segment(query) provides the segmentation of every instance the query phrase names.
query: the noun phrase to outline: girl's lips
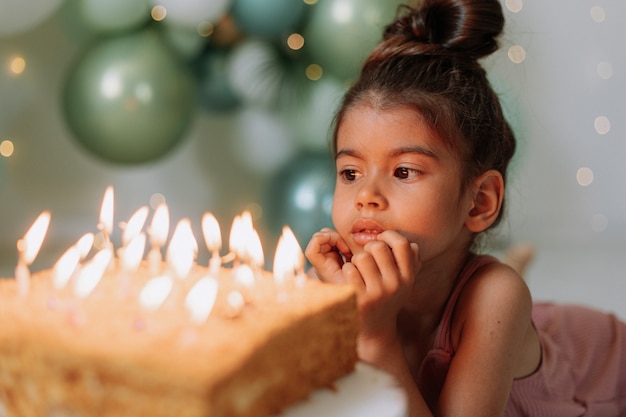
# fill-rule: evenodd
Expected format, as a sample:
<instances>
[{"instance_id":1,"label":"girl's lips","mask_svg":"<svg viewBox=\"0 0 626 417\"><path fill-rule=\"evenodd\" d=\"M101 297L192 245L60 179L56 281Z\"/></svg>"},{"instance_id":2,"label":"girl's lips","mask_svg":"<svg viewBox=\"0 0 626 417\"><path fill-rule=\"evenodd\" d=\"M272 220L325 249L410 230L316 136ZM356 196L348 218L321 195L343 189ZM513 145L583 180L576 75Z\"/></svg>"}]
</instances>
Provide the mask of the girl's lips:
<instances>
[{"instance_id":1,"label":"girl's lips","mask_svg":"<svg viewBox=\"0 0 626 417\"><path fill-rule=\"evenodd\" d=\"M384 229L380 224L373 220L369 219L358 219L353 225L351 232L352 238L356 244L362 246L371 241L376 240L378 235L384 231Z\"/></svg>"}]
</instances>

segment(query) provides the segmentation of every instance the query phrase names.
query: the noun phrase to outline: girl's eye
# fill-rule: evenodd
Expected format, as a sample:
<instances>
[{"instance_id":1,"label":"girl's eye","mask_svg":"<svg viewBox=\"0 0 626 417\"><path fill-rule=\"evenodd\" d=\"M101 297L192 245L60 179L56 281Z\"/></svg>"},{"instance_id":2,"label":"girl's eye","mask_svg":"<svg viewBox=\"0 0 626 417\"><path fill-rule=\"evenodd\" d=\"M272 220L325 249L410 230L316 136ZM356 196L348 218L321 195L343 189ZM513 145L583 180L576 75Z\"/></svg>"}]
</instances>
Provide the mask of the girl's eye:
<instances>
[{"instance_id":1,"label":"girl's eye","mask_svg":"<svg viewBox=\"0 0 626 417\"><path fill-rule=\"evenodd\" d=\"M357 171L352 169L344 169L339 172L339 176L345 181L348 182L352 182L356 180L357 178Z\"/></svg>"},{"instance_id":2,"label":"girl's eye","mask_svg":"<svg viewBox=\"0 0 626 417\"><path fill-rule=\"evenodd\" d=\"M395 177L404 180L408 180L415 179L420 173L418 170L410 168L404 167L399 167L395 169L394 174Z\"/></svg>"}]
</instances>

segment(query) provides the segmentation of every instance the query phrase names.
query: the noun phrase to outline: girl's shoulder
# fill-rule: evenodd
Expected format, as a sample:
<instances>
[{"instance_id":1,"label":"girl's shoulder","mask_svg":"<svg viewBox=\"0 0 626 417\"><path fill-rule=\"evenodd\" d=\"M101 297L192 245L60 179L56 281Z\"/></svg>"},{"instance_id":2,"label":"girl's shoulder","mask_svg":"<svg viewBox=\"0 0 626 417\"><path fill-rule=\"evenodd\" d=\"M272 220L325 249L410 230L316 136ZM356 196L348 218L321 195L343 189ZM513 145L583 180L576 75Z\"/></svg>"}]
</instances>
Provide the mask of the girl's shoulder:
<instances>
[{"instance_id":1,"label":"girl's shoulder","mask_svg":"<svg viewBox=\"0 0 626 417\"><path fill-rule=\"evenodd\" d=\"M484 329L486 326L503 327L507 326L518 327L531 322L532 304L532 299L529 288L521 276L509 266L489 256L489 261L481 262L466 280L460 291L452 316L451 331L451 340L455 350L459 343L463 330L479 327ZM494 329L500 333L500 329Z\"/></svg>"}]
</instances>

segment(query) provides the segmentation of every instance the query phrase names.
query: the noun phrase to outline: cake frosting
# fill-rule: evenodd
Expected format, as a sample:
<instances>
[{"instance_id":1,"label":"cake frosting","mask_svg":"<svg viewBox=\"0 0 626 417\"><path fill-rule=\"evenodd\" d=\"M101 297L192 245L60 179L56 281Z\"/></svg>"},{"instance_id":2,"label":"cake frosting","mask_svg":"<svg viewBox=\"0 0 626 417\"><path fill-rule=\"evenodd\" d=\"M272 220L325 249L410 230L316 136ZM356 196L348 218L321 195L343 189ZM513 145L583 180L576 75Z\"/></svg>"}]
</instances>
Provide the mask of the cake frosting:
<instances>
[{"instance_id":1,"label":"cake frosting","mask_svg":"<svg viewBox=\"0 0 626 417\"><path fill-rule=\"evenodd\" d=\"M233 276L233 269L221 267L218 272L195 264L185 279L171 278L171 290L158 306L141 305L141 293L156 275L145 261L133 273L122 273L117 266L109 268L87 297L77 297L70 287L59 289L53 284L52 269L32 274L28 295L20 296L16 279L0 279L0 415L8 417L91 416L263 417L277 414L291 404L304 399L316 388L332 387L333 382L352 371L357 360L356 341L358 322L355 293L350 286L326 284L304 276L278 285L268 272L254 270L254 282L241 286ZM195 320L185 305L185 297L196 283L208 277L217 284L215 303L206 320Z\"/></svg>"}]
</instances>

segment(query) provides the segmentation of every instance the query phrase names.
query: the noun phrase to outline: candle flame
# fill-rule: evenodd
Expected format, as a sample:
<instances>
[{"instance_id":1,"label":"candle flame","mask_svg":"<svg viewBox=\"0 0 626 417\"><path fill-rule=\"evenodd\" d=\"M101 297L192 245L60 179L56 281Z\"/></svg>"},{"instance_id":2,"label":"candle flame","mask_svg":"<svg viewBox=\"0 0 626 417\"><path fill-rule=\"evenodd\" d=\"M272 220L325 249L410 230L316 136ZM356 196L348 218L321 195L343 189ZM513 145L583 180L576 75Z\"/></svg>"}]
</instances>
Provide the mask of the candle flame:
<instances>
[{"instance_id":1,"label":"candle flame","mask_svg":"<svg viewBox=\"0 0 626 417\"><path fill-rule=\"evenodd\" d=\"M67 249L54 265L53 274L53 284L56 289L60 290L65 287L77 267L81 257L80 251L76 244Z\"/></svg>"},{"instance_id":2,"label":"candle flame","mask_svg":"<svg viewBox=\"0 0 626 417\"><path fill-rule=\"evenodd\" d=\"M146 241L146 237L145 233L140 233L132 239L128 245L121 250L121 266L124 271L133 272L137 270L142 260L145 248Z\"/></svg>"},{"instance_id":3,"label":"candle flame","mask_svg":"<svg viewBox=\"0 0 626 417\"><path fill-rule=\"evenodd\" d=\"M165 244L169 231L169 211L168 207L165 203L161 203L156 209L152 219L151 225L149 229L150 238L151 246L159 248Z\"/></svg>"},{"instance_id":4,"label":"candle flame","mask_svg":"<svg viewBox=\"0 0 626 417\"><path fill-rule=\"evenodd\" d=\"M79 298L84 298L89 295L101 280L105 272L113 257L113 251L109 248L104 248L94 255L93 259L86 265L82 268L75 282L74 291L75 295Z\"/></svg>"},{"instance_id":5,"label":"candle flame","mask_svg":"<svg viewBox=\"0 0 626 417\"><path fill-rule=\"evenodd\" d=\"M140 233L143 228L147 218L149 211L148 206L142 206L133 214L129 220L123 227L122 242L123 246L125 246L135 237Z\"/></svg>"},{"instance_id":6,"label":"candle flame","mask_svg":"<svg viewBox=\"0 0 626 417\"><path fill-rule=\"evenodd\" d=\"M204 277L195 284L188 293L185 299L185 305L189 312L193 321L199 324L203 323L210 314L214 306L217 296L219 285L218 281L212 277Z\"/></svg>"},{"instance_id":7,"label":"candle flame","mask_svg":"<svg viewBox=\"0 0 626 417\"><path fill-rule=\"evenodd\" d=\"M77 248L81 259L83 259L88 255L92 248L94 243L94 233L86 233L79 239L75 245Z\"/></svg>"},{"instance_id":8,"label":"candle flame","mask_svg":"<svg viewBox=\"0 0 626 417\"><path fill-rule=\"evenodd\" d=\"M192 231L189 219L184 218L178 222L167 250L167 260L174 273L177 278L183 278L187 277L192 267L198 251L198 246Z\"/></svg>"},{"instance_id":9,"label":"candle flame","mask_svg":"<svg viewBox=\"0 0 626 417\"><path fill-rule=\"evenodd\" d=\"M222 246L222 242L220 228L218 221L212 213L208 212L203 215L202 222L202 228L206 246L212 252L219 252Z\"/></svg>"},{"instance_id":10,"label":"candle flame","mask_svg":"<svg viewBox=\"0 0 626 417\"><path fill-rule=\"evenodd\" d=\"M304 254L293 232L289 227L285 226L279 239L274 260L273 269L275 282L279 283L283 283L288 279L295 277L298 273L303 272L304 264Z\"/></svg>"},{"instance_id":11,"label":"candle flame","mask_svg":"<svg viewBox=\"0 0 626 417\"><path fill-rule=\"evenodd\" d=\"M26 265L30 265L36 257L44 240L51 218L50 212L44 210L38 217L22 239L18 240L17 247L19 253L22 260Z\"/></svg>"},{"instance_id":12,"label":"candle flame","mask_svg":"<svg viewBox=\"0 0 626 417\"><path fill-rule=\"evenodd\" d=\"M254 228L251 215L249 211L245 211L240 215L235 217L231 230L229 241L229 246L232 252L234 252L238 258L244 262L249 262L254 266L261 266L264 262L264 257L263 250L260 238L257 232Z\"/></svg>"},{"instance_id":13,"label":"candle flame","mask_svg":"<svg viewBox=\"0 0 626 417\"><path fill-rule=\"evenodd\" d=\"M149 310L156 310L161 306L170 293L173 287L173 279L168 276L160 276L151 279L144 287L139 294L139 302L141 306Z\"/></svg>"},{"instance_id":14,"label":"candle flame","mask_svg":"<svg viewBox=\"0 0 626 417\"><path fill-rule=\"evenodd\" d=\"M105 191L101 208L99 220L98 228L104 232L107 237L111 236L113 229L113 217L114 195L114 191L112 186L108 186Z\"/></svg>"}]
</instances>

